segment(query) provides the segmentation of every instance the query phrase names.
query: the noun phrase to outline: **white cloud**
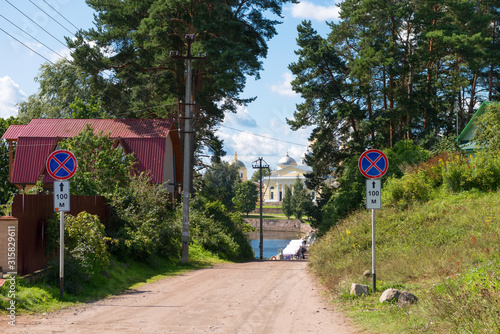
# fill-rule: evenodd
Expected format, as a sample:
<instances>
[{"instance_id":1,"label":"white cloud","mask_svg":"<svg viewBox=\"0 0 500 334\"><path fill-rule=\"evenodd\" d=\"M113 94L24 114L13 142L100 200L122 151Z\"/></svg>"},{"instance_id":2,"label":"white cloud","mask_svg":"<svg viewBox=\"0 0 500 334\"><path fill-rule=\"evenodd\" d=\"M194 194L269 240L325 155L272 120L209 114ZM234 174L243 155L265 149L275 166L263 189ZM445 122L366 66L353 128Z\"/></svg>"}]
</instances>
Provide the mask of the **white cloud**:
<instances>
[{"instance_id":1,"label":"white cloud","mask_svg":"<svg viewBox=\"0 0 500 334\"><path fill-rule=\"evenodd\" d=\"M51 52L49 60L51 60L51 62L56 63L62 59L61 56L66 59L69 60L71 60L70 49L66 48L62 48L58 50L54 50L58 53L55 53Z\"/></svg>"},{"instance_id":2,"label":"white cloud","mask_svg":"<svg viewBox=\"0 0 500 334\"><path fill-rule=\"evenodd\" d=\"M317 5L311 2L305 1L301 1L300 3L291 5L291 13L292 17L302 19L322 21L331 20L337 20L339 17L340 8L336 5L325 6Z\"/></svg>"},{"instance_id":3,"label":"white cloud","mask_svg":"<svg viewBox=\"0 0 500 334\"><path fill-rule=\"evenodd\" d=\"M248 127L257 127L257 123L255 119L249 114L248 109L247 107L243 106L238 106L237 108L237 112L235 113L230 112L225 114L225 121L224 121L228 126L237 125Z\"/></svg>"},{"instance_id":4,"label":"white cloud","mask_svg":"<svg viewBox=\"0 0 500 334\"><path fill-rule=\"evenodd\" d=\"M9 76L0 77L0 118L7 118L11 116L17 116L18 109L15 105L26 97L26 95L21 89L18 84L13 81Z\"/></svg>"},{"instance_id":5,"label":"white cloud","mask_svg":"<svg viewBox=\"0 0 500 334\"><path fill-rule=\"evenodd\" d=\"M282 75L283 81L280 83L276 85L270 85L270 87L271 91L288 97L293 97L297 96L297 92L296 94L292 89L291 82L293 79L292 73L287 72Z\"/></svg>"}]
</instances>

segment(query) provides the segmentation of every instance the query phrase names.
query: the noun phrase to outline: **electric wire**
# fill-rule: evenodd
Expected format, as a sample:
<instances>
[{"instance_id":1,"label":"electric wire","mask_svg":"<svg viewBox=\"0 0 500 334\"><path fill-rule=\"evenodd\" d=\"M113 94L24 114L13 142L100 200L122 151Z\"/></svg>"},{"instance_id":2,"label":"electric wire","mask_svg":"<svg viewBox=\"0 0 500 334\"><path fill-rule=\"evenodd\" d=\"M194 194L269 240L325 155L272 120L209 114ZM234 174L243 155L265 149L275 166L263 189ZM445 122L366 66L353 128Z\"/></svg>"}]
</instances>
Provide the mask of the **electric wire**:
<instances>
[{"instance_id":1,"label":"electric wire","mask_svg":"<svg viewBox=\"0 0 500 334\"><path fill-rule=\"evenodd\" d=\"M30 47L22 42L0 27L0 31L1 30L6 34L24 46L47 61L48 62L53 64L54 66L55 64L47 58Z\"/></svg>"},{"instance_id":2,"label":"electric wire","mask_svg":"<svg viewBox=\"0 0 500 334\"><path fill-rule=\"evenodd\" d=\"M264 135L257 134L249 131L243 130L242 130L228 126L222 125L221 123L220 127L227 128L236 131L250 134L255 136L260 137L271 140L286 143L300 146L304 146L304 144L288 141L283 140Z\"/></svg>"},{"instance_id":3,"label":"electric wire","mask_svg":"<svg viewBox=\"0 0 500 334\"><path fill-rule=\"evenodd\" d=\"M31 0L29 0L31 3L39 9L50 18L64 29L70 33L70 34L74 36L74 34L68 29L56 20L50 15L41 8Z\"/></svg>"},{"instance_id":4,"label":"electric wire","mask_svg":"<svg viewBox=\"0 0 500 334\"><path fill-rule=\"evenodd\" d=\"M70 51L72 50L69 47L58 39L48 31L42 27L9 1L5 0L8 3L19 12L22 14L53 38L61 44ZM6 18L2 15L3 18L23 32L51 51L56 54L62 59L67 59L46 45L24 30L11 21ZM3 29L1 30L12 38L44 59L53 65L55 65L55 63L44 56L43 56L18 39L14 37ZM149 110L166 106L172 104L161 104L163 105L154 106L141 109L137 110L131 110L127 111L128 114L137 112L138 111L142 111ZM38 6L30 0L31 4L32 3L46 15L61 26L61 24ZM122 102L117 100L109 95L105 95L111 100L120 104L127 106ZM110 87L117 91L119 90L111 85ZM120 114L116 114L115 116L125 115L125 113ZM74 34L66 28L64 28L68 31L74 36ZM114 80L108 74L108 79ZM97 69L99 69L93 63L92 65ZM68 21L64 16L62 17ZM106 75L104 72L102 76ZM59 15L63 15L59 13Z\"/></svg>"},{"instance_id":5,"label":"electric wire","mask_svg":"<svg viewBox=\"0 0 500 334\"><path fill-rule=\"evenodd\" d=\"M10 2L8 0L4 0L24 16L27 18L37 26L44 31L58 42L64 46L65 47L67 47L67 45L59 40L58 38L53 35L36 22L27 15L22 11Z\"/></svg>"},{"instance_id":6,"label":"electric wire","mask_svg":"<svg viewBox=\"0 0 500 334\"><path fill-rule=\"evenodd\" d=\"M79 28L77 27L63 15L58 11L51 5L45 0L41 0L45 3L51 8L60 16L65 20L77 30L79 30Z\"/></svg>"},{"instance_id":7,"label":"electric wire","mask_svg":"<svg viewBox=\"0 0 500 334\"><path fill-rule=\"evenodd\" d=\"M0 17L4 18L4 19L17 28L27 35L29 36L42 45L57 55L62 58L66 58L60 54L59 53L48 46L33 36L17 25L1 14L0 13Z\"/></svg>"}]
</instances>

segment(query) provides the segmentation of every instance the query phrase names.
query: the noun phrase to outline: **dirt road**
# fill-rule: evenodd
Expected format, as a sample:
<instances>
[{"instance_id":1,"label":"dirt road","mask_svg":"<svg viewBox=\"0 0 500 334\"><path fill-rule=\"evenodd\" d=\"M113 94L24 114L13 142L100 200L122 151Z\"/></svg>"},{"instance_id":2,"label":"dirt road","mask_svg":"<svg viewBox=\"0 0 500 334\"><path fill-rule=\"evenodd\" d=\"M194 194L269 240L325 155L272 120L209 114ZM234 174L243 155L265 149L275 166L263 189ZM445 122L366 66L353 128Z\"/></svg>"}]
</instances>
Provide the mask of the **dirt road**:
<instances>
[{"instance_id":1,"label":"dirt road","mask_svg":"<svg viewBox=\"0 0 500 334\"><path fill-rule=\"evenodd\" d=\"M314 284L305 261L257 261L248 263L219 265L211 268L196 271L144 285L137 289L92 304L42 316L18 316L15 328L7 325L7 320L1 320L0 332L11 333L206 333L255 333L260 334L321 333L344 334L357 332L340 314L334 311L332 307L323 301L318 288Z\"/></svg>"}]
</instances>

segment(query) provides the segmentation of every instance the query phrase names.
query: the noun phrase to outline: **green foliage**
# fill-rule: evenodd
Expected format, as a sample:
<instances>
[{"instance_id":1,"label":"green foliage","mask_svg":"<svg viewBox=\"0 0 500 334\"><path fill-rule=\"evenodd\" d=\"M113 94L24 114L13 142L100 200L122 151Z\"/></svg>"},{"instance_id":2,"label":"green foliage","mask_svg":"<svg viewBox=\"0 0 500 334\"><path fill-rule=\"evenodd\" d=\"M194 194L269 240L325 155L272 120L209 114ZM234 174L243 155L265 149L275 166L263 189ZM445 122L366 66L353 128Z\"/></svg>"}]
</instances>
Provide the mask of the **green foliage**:
<instances>
[{"instance_id":1,"label":"green foliage","mask_svg":"<svg viewBox=\"0 0 500 334\"><path fill-rule=\"evenodd\" d=\"M230 213L220 201L210 202L196 203L198 207L190 209L190 235L206 249L224 259L236 261L248 260L254 258L253 250L246 234L246 224L239 213ZM182 219L182 211L178 210L176 219L180 222Z\"/></svg>"},{"instance_id":2,"label":"green foliage","mask_svg":"<svg viewBox=\"0 0 500 334\"><path fill-rule=\"evenodd\" d=\"M468 191L474 189L482 191L496 191L500 185L500 153L490 153L483 151L474 156L467 157L458 152L450 153L443 152L443 153L430 159L426 162L407 169L407 173L402 178L398 179L394 177L390 178L384 185L383 192L383 202L402 208L406 208L416 202L424 202L429 200L433 197L433 193L439 192L442 187L447 191L457 192L464 191Z\"/></svg>"},{"instance_id":3,"label":"green foliage","mask_svg":"<svg viewBox=\"0 0 500 334\"><path fill-rule=\"evenodd\" d=\"M500 152L500 104L494 103L486 106L486 110L481 116L477 118L476 123L477 128L474 134L474 140L478 146L485 150L492 153L496 153Z\"/></svg>"},{"instance_id":4,"label":"green foliage","mask_svg":"<svg viewBox=\"0 0 500 334\"><path fill-rule=\"evenodd\" d=\"M254 182L250 181L246 181L238 184L235 197L232 200L235 205L236 209L240 211L245 212L248 217L249 212L255 209L258 199L259 194L257 186Z\"/></svg>"},{"instance_id":5,"label":"green foliage","mask_svg":"<svg viewBox=\"0 0 500 334\"><path fill-rule=\"evenodd\" d=\"M109 265L109 255L105 241L105 226L100 222L99 217L83 211L79 213L76 217L70 215L66 215L65 232L65 247L69 255L82 265L83 268L88 274L93 275L102 271Z\"/></svg>"},{"instance_id":6,"label":"green foliage","mask_svg":"<svg viewBox=\"0 0 500 334\"><path fill-rule=\"evenodd\" d=\"M457 141L457 137L454 133L449 135L442 138L436 143L431 147L430 151L433 156L439 155L443 152L452 153L460 150Z\"/></svg>"},{"instance_id":7,"label":"green foliage","mask_svg":"<svg viewBox=\"0 0 500 334\"><path fill-rule=\"evenodd\" d=\"M352 158L345 161L343 175L337 180L340 184L339 188L335 190L334 194L330 198L327 203L322 206L322 219L318 226L320 235L328 231L331 227L336 225L338 221L354 210L360 207L362 203L365 186L365 179L358 169L358 158Z\"/></svg>"},{"instance_id":8,"label":"green foliage","mask_svg":"<svg viewBox=\"0 0 500 334\"><path fill-rule=\"evenodd\" d=\"M474 106L483 100L497 100L499 48L494 27L499 25L499 2L489 2L487 6L477 1L440 1L438 5L423 1L409 3L404 1L392 2L365 0L340 1L340 19L330 26L328 35L320 36L310 21L304 21L297 28L297 60L288 66L294 77L291 88L303 98L292 118L287 120L293 129L311 128L312 155L308 161L314 171L309 179L311 188L318 186L331 172L334 167L339 174L344 160L360 154L367 148L394 149L410 138L425 148L451 150L454 144L449 139L445 144L440 137L451 138L472 116ZM389 157L391 173L402 174L400 162ZM487 138L499 132L495 129ZM411 155L403 160L411 160ZM436 144L442 142L440 149Z\"/></svg>"},{"instance_id":9,"label":"green foliage","mask_svg":"<svg viewBox=\"0 0 500 334\"><path fill-rule=\"evenodd\" d=\"M203 176L203 185L200 194L210 201L219 201L225 205L230 211L233 207L233 203L232 199L236 196L236 190L241 180L238 174L238 168L234 165L224 162L213 163Z\"/></svg>"},{"instance_id":10,"label":"green foliage","mask_svg":"<svg viewBox=\"0 0 500 334\"><path fill-rule=\"evenodd\" d=\"M121 146L115 148L108 135L99 134L95 135L91 126L87 125L85 129L75 137L69 138L64 140L59 143L61 149L66 149L72 152L76 157L78 161L78 168L76 173L71 180L71 193L77 195L101 195L109 198L120 189L126 187L129 183L130 176L134 160L133 154L126 154Z\"/></svg>"},{"instance_id":11,"label":"green foliage","mask_svg":"<svg viewBox=\"0 0 500 334\"><path fill-rule=\"evenodd\" d=\"M269 168L264 168L260 171L262 171L262 179L264 183L266 179L266 178L270 176L271 174L271 169ZM256 183L258 183L259 182L260 174L258 171L255 171L252 175L250 180Z\"/></svg>"},{"instance_id":12,"label":"green foliage","mask_svg":"<svg viewBox=\"0 0 500 334\"><path fill-rule=\"evenodd\" d=\"M403 176L404 172L407 167L416 165L423 161L426 161L431 158L431 153L420 146L414 142L410 140L402 140L398 142L392 147L388 149L384 152L388 158L389 164L387 176L393 176L399 177Z\"/></svg>"},{"instance_id":13,"label":"green foliage","mask_svg":"<svg viewBox=\"0 0 500 334\"><path fill-rule=\"evenodd\" d=\"M168 258L177 258L180 253L181 224L174 219L168 191L165 185L158 185L151 183L150 177L143 173L132 177L127 187L118 189L111 199L110 203L113 210L114 217L113 222L115 232L111 235L115 238L110 241L112 252L118 256L143 260L153 255L158 255Z\"/></svg>"},{"instance_id":14,"label":"green foliage","mask_svg":"<svg viewBox=\"0 0 500 334\"><path fill-rule=\"evenodd\" d=\"M97 216L88 214L87 212L83 211L76 216L66 215L65 220L65 256L64 260L65 270L65 291L72 294L80 293L84 285L109 266L109 255L106 243L105 227L99 220ZM59 282L59 260L55 255L60 243L59 235L60 223L58 214L54 214L48 222L47 233L47 255L56 257L57 259L49 261L46 277L46 281L53 286L58 286Z\"/></svg>"},{"instance_id":15,"label":"green foliage","mask_svg":"<svg viewBox=\"0 0 500 334\"><path fill-rule=\"evenodd\" d=\"M99 103L96 98L92 98L87 102L77 97L74 102L69 105L69 109L71 113L71 118L78 119L87 119L108 118L106 114L102 109Z\"/></svg>"},{"instance_id":16,"label":"green foliage","mask_svg":"<svg viewBox=\"0 0 500 334\"><path fill-rule=\"evenodd\" d=\"M416 172L412 174L405 174L402 178L398 179L394 177L389 178L385 184L382 192L383 196L383 203L389 202L394 204L398 207L404 209L408 208L411 205L416 202L425 202L431 199L432 187L428 182L426 175L422 172Z\"/></svg>"},{"instance_id":17,"label":"green foliage","mask_svg":"<svg viewBox=\"0 0 500 334\"><path fill-rule=\"evenodd\" d=\"M296 218L300 220L303 216L308 210L311 205L312 207L312 200L304 186L301 180L298 177L295 182L293 187L294 191L291 197L291 206L293 209L293 213Z\"/></svg>"},{"instance_id":18,"label":"green foliage","mask_svg":"<svg viewBox=\"0 0 500 334\"><path fill-rule=\"evenodd\" d=\"M68 214L65 215L65 252L68 257L68 261L74 260L81 268L85 274L91 277L105 269L109 263L109 255L105 240L106 235L104 225L100 222L99 217L83 211L79 213L76 217ZM50 255L54 255L60 243L59 234L59 214L54 214L48 222L47 235L48 233L47 250Z\"/></svg>"},{"instance_id":19,"label":"green foliage","mask_svg":"<svg viewBox=\"0 0 500 334\"><path fill-rule=\"evenodd\" d=\"M0 204L7 204L9 200L18 190L14 185L10 183L9 178L9 143L5 140L0 140ZM4 134L10 125L21 124L17 118L11 117L7 119L0 118L0 134Z\"/></svg>"},{"instance_id":20,"label":"green foliage","mask_svg":"<svg viewBox=\"0 0 500 334\"><path fill-rule=\"evenodd\" d=\"M290 187L286 187L282 203L282 212L286 215L288 219L293 215L294 211L294 209L292 205L292 192Z\"/></svg>"},{"instance_id":21,"label":"green foliage","mask_svg":"<svg viewBox=\"0 0 500 334\"><path fill-rule=\"evenodd\" d=\"M23 123L27 123L34 118L83 118L99 116L103 116L103 112L99 108L104 93L102 86L104 79L97 76L90 76L74 63L64 59L62 59L55 63L46 63L41 66L39 73L35 80L39 83L40 87L38 93L29 96L27 101L23 101L19 103L19 118Z\"/></svg>"}]
</instances>

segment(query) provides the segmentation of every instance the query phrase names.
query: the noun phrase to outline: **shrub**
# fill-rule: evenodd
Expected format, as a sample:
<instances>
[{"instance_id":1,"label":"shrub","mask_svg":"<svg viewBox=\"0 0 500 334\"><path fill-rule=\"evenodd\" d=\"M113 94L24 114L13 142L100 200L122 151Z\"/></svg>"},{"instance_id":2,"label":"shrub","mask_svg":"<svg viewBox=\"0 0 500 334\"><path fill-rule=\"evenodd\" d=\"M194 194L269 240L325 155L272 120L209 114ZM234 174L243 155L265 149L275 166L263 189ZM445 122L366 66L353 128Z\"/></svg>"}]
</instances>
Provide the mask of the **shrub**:
<instances>
[{"instance_id":1,"label":"shrub","mask_svg":"<svg viewBox=\"0 0 500 334\"><path fill-rule=\"evenodd\" d=\"M113 253L119 256L131 257L142 261L151 255L156 254L166 257L176 258L180 255L181 237L181 222L177 221L172 211L172 205L169 200L169 194L167 188L163 185L151 184L149 175L143 173L132 177L129 186L118 190L112 198L110 203L113 209L115 231L111 234L115 239L111 241L110 245Z\"/></svg>"},{"instance_id":2,"label":"shrub","mask_svg":"<svg viewBox=\"0 0 500 334\"><path fill-rule=\"evenodd\" d=\"M428 201L431 198L432 188L425 173L421 171L410 174L406 174L400 179L393 177L389 178L385 184L382 194L384 199L383 202L391 203L400 208L405 209L417 201L422 202Z\"/></svg>"},{"instance_id":3,"label":"shrub","mask_svg":"<svg viewBox=\"0 0 500 334\"><path fill-rule=\"evenodd\" d=\"M409 166L414 166L418 165L421 161L426 161L431 157L431 153L412 141L413 140L401 140L395 144L392 148L385 150L385 153L389 161L389 165L387 173L388 177L389 176L395 175L396 177L400 177L404 175L404 170Z\"/></svg>"},{"instance_id":4,"label":"shrub","mask_svg":"<svg viewBox=\"0 0 500 334\"><path fill-rule=\"evenodd\" d=\"M198 208L192 208L190 211L190 235L206 249L216 254L224 259L235 261L247 260L253 258L254 254L247 236L245 233L245 223L239 213L230 213L220 201L215 202L197 203ZM178 211L177 220L182 220L181 207Z\"/></svg>"},{"instance_id":5,"label":"shrub","mask_svg":"<svg viewBox=\"0 0 500 334\"><path fill-rule=\"evenodd\" d=\"M81 270L91 277L95 274L100 272L109 265L109 255L105 241L105 227L100 221L98 216L82 211L76 217L66 214L65 229L65 252L69 262L74 260ZM47 249L50 255L55 255L56 250L59 246L59 217L55 213L49 221L48 228L48 242ZM65 260L65 266L67 261Z\"/></svg>"},{"instance_id":6,"label":"shrub","mask_svg":"<svg viewBox=\"0 0 500 334\"><path fill-rule=\"evenodd\" d=\"M109 262L109 255L105 241L105 228L97 216L88 213L84 211L75 216L66 215L65 228L65 247L64 270L64 279L65 291L71 294L78 294L86 283L108 266ZM55 213L49 221L47 232L48 236L47 246L47 250L50 255L54 255L59 246L59 216ZM54 286L59 286L59 258L49 261L47 273L45 278L48 283Z\"/></svg>"}]
</instances>

